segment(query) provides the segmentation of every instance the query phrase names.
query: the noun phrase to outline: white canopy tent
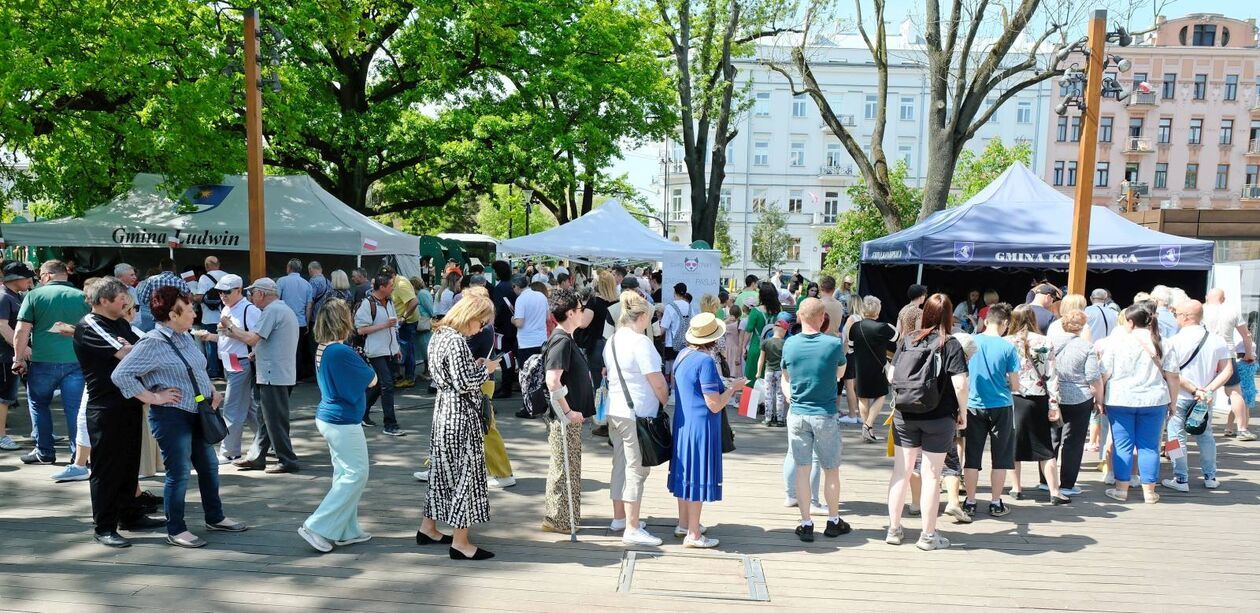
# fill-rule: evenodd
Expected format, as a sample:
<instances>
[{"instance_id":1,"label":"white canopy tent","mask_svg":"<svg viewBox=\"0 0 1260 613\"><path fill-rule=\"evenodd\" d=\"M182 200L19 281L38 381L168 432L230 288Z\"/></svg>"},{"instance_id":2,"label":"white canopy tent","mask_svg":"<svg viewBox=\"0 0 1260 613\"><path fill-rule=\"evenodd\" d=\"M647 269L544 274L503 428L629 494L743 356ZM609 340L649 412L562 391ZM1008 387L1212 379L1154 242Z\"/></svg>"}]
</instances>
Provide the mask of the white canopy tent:
<instances>
[{"instance_id":1,"label":"white canopy tent","mask_svg":"<svg viewBox=\"0 0 1260 613\"><path fill-rule=\"evenodd\" d=\"M502 241L498 247L499 254L507 256L548 256L572 260L588 264L618 261L659 261L667 251L686 250L687 246L669 240L652 231L632 216L616 200L610 200L579 218L543 232Z\"/></svg>"},{"instance_id":2,"label":"white canopy tent","mask_svg":"<svg viewBox=\"0 0 1260 613\"><path fill-rule=\"evenodd\" d=\"M171 239L179 239L180 248L220 251L245 251L249 249L247 182L245 175L226 175L221 185L199 186L189 191L193 204L180 205L161 185L163 177L153 174L137 174L130 189L106 204L90 209L82 217L0 225L6 244L39 247L122 248L168 248ZM263 180L266 215L266 247L269 252L355 256L394 256L403 275L418 274L419 239L379 223L354 210L304 175L268 176Z\"/></svg>"}]
</instances>

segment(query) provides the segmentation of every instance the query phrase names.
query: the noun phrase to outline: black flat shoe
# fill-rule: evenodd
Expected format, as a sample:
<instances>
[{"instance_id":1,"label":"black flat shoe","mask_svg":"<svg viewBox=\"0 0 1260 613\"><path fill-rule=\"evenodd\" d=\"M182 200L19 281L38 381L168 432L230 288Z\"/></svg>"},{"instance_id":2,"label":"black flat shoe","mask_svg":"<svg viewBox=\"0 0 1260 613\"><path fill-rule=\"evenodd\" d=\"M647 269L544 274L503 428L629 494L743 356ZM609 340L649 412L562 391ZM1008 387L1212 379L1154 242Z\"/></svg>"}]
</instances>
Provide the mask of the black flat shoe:
<instances>
[{"instance_id":1,"label":"black flat shoe","mask_svg":"<svg viewBox=\"0 0 1260 613\"><path fill-rule=\"evenodd\" d=\"M1051 505L1056 506L1065 505L1071 503L1071 498L1066 496L1061 495L1057 497L1051 497Z\"/></svg>"},{"instance_id":2,"label":"black flat shoe","mask_svg":"<svg viewBox=\"0 0 1260 613\"><path fill-rule=\"evenodd\" d=\"M126 548L131 546L130 541L115 532L103 534L95 534L93 539L97 542L108 547L115 548Z\"/></svg>"},{"instance_id":3,"label":"black flat shoe","mask_svg":"<svg viewBox=\"0 0 1260 613\"><path fill-rule=\"evenodd\" d=\"M479 548L476 551L472 556L468 556L460 551L452 547L448 549L450 559L455 560L487 560L495 557L495 554L486 550Z\"/></svg>"},{"instance_id":4,"label":"black flat shoe","mask_svg":"<svg viewBox=\"0 0 1260 613\"><path fill-rule=\"evenodd\" d=\"M165 519L151 517L144 515L132 521L118 524L122 530L132 531L149 530L167 526L167 523Z\"/></svg>"},{"instance_id":5,"label":"black flat shoe","mask_svg":"<svg viewBox=\"0 0 1260 613\"><path fill-rule=\"evenodd\" d=\"M1012 497L1016 500L1024 500L1024 495L1022 491L1015 491L1011 493Z\"/></svg>"},{"instance_id":6,"label":"black flat shoe","mask_svg":"<svg viewBox=\"0 0 1260 613\"><path fill-rule=\"evenodd\" d=\"M417 531L416 536L417 545L448 544L453 543L453 536L449 535L444 535L439 539L434 539L423 533L424 532Z\"/></svg>"}]
</instances>

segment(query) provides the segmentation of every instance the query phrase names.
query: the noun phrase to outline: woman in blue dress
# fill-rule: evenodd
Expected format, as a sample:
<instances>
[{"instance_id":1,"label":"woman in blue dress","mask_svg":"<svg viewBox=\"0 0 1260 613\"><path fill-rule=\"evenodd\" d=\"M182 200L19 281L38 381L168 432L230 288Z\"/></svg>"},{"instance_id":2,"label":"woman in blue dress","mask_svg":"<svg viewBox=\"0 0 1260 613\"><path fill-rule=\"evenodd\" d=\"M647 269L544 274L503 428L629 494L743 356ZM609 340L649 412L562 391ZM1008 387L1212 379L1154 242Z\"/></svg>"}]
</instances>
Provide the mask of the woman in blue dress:
<instances>
[{"instance_id":1,"label":"woman in blue dress","mask_svg":"<svg viewBox=\"0 0 1260 613\"><path fill-rule=\"evenodd\" d=\"M689 346L674 361L674 446L669 470L668 487L679 503L679 517L675 535L684 538L684 547L711 548L718 545L718 539L704 537L705 528L699 524L703 502L722 500L722 474L721 413L733 395L743 388L746 380L741 378L725 384L720 376L718 368L708 351L725 333L725 324L710 313L702 313L692 318L686 337Z\"/></svg>"}]
</instances>

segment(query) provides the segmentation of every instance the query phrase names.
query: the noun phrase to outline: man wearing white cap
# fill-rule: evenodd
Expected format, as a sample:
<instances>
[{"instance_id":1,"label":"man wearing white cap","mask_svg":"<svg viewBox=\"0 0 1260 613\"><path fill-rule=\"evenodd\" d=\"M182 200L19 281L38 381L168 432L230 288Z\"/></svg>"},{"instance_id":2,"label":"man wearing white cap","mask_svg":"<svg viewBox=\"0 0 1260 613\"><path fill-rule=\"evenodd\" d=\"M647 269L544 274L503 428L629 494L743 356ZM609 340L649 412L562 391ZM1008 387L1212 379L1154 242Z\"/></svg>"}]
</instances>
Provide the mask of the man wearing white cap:
<instances>
[{"instance_id":1,"label":"man wearing white cap","mask_svg":"<svg viewBox=\"0 0 1260 613\"><path fill-rule=\"evenodd\" d=\"M262 420L248 456L231 463L242 470L264 470L270 474L296 472L300 468L290 440L290 394L297 378L297 350L299 334L298 320L292 308L280 300L278 287L273 279L262 277L248 287L250 299L262 312L256 326L247 331L233 324L228 326L220 325L220 334L243 342L254 349L255 359L253 364L261 407ZM274 448L279 464L270 468L266 466L267 452Z\"/></svg>"},{"instance_id":2,"label":"man wearing white cap","mask_svg":"<svg viewBox=\"0 0 1260 613\"><path fill-rule=\"evenodd\" d=\"M250 357L250 347L243 341L226 333L223 329L235 329L245 332L257 329L263 311L244 296L243 279L236 274L223 274L213 287L222 300L221 318L216 325L221 333L207 335L201 340L217 343L218 357L222 365L227 386L221 410L228 427L228 436L220 443L219 464L225 464L241 458L241 446L245 426L249 424L258 434L257 409L253 399L254 375L253 361Z\"/></svg>"}]
</instances>

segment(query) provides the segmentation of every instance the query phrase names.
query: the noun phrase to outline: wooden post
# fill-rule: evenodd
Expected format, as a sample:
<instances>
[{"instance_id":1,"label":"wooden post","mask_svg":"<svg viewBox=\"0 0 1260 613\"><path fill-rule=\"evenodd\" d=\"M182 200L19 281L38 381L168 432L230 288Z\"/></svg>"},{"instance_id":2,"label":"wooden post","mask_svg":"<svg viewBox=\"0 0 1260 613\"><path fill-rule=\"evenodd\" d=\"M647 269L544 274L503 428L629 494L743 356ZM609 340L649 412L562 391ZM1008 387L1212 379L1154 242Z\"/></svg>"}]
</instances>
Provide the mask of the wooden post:
<instances>
[{"instance_id":1,"label":"wooden post","mask_svg":"<svg viewBox=\"0 0 1260 613\"><path fill-rule=\"evenodd\" d=\"M1105 9L1094 10L1090 23L1088 36L1089 56L1087 60L1082 127L1078 158L1079 162L1070 249L1068 287L1070 293L1085 294L1088 246L1096 158L1099 117L1100 112L1107 13Z\"/></svg>"},{"instance_id":2,"label":"wooden post","mask_svg":"<svg viewBox=\"0 0 1260 613\"><path fill-rule=\"evenodd\" d=\"M250 281L266 276L265 216L264 211L264 172L263 167L260 70L258 65L259 45L258 39L259 17L257 8L247 8L244 12L244 63L246 110L248 220L250 253Z\"/></svg>"}]
</instances>

